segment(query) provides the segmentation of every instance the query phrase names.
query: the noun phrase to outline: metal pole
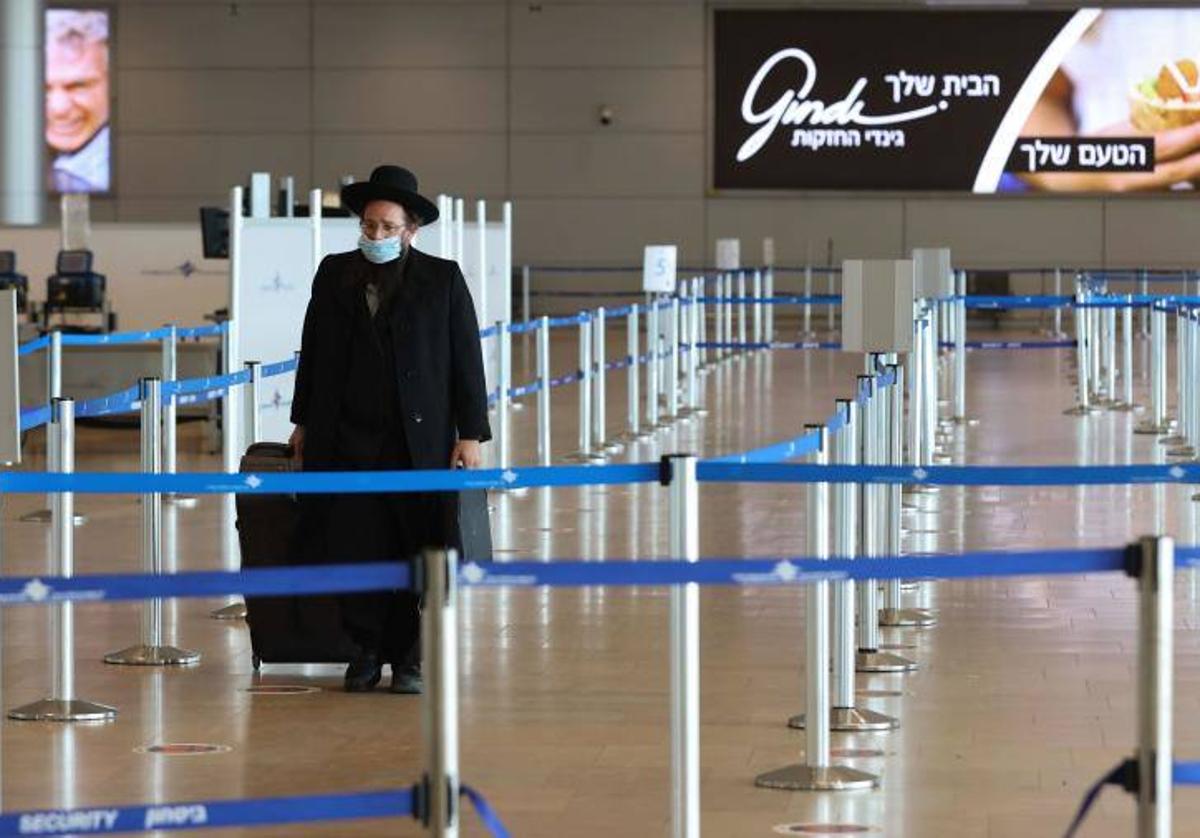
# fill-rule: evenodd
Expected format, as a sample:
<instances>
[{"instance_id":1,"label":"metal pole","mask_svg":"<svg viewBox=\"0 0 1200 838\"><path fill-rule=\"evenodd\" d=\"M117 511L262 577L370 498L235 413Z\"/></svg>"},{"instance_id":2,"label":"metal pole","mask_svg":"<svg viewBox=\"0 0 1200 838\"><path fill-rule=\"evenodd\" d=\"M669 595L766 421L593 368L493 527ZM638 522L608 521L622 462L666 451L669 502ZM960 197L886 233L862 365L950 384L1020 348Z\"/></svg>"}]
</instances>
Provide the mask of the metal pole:
<instances>
[{"instance_id":1,"label":"metal pole","mask_svg":"<svg viewBox=\"0 0 1200 838\"><path fill-rule=\"evenodd\" d=\"M62 333L56 329L49 334L49 345L47 355L47 403L53 404L54 400L62 397ZM52 510L54 502L54 494L46 494L46 507L22 515L19 519L21 522L38 523L50 523L52 519ZM47 455L52 444L49 428L47 434ZM83 523L83 518L77 518L75 524Z\"/></svg>"},{"instance_id":2,"label":"metal pole","mask_svg":"<svg viewBox=\"0 0 1200 838\"><path fill-rule=\"evenodd\" d=\"M579 462L590 462L597 459L592 450L592 407L591 403L592 393L591 375L592 363L591 353L592 345L591 331L592 327L592 315L583 311L580 316L578 339L579 343L578 349L579 375L578 395L579 447L578 451L567 459Z\"/></svg>"},{"instance_id":3,"label":"metal pole","mask_svg":"<svg viewBox=\"0 0 1200 838\"><path fill-rule=\"evenodd\" d=\"M1172 537L1144 537L1140 542L1138 669L1138 791L1137 838L1170 838L1172 831L1172 783L1173 673L1173 577L1175 558L1175 546Z\"/></svg>"},{"instance_id":4,"label":"metal pole","mask_svg":"<svg viewBox=\"0 0 1200 838\"><path fill-rule=\"evenodd\" d=\"M805 299L802 308L802 338L807 339L813 335L811 319L812 307L809 301L813 293L813 275L811 263L805 265L803 291Z\"/></svg>"},{"instance_id":5,"label":"metal pole","mask_svg":"<svg viewBox=\"0 0 1200 838\"><path fill-rule=\"evenodd\" d=\"M747 316L746 291L746 276L744 271L739 271L737 278L738 310L738 340L740 353L747 353L746 345L748 341Z\"/></svg>"},{"instance_id":6,"label":"metal pole","mask_svg":"<svg viewBox=\"0 0 1200 838\"><path fill-rule=\"evenodd\" d=\"M425 585L421 635L423 668L428 692L422 703L423 731L427 768L423 784L426 799L425 824L435 838L456 838L459 834L459 774L457 628L457 585L456 576L457 556L453 550L427 550L422 555L425 568Z\"/></svg>"},{"instance_id":7,"label":"metal pole","mask_svg":"<svg viewBox=\"0 0 1200 838\"><path fill-rule=\"evenodd\" d=\"M593 428L594 448L599 453L615 453L623 448L619 442L607 440L606 394L607 366L606 334L607 330L607 315L604 306L599 306L595 313L595 324L593 330L593 367L595 371L593 403Z\"/></svg>"},{"instance_id":8,"label":"metal pole","mask_svg":"<svg viewBox=\"0 0 1200 838\"><path fill-rule=\"evenodd\" d=\"M65 601L52 606L51 656L52 685L49 697L9 711L8 718L25 721L105 721L116 717L116 708L76 698L73 602ZM48 471L70 475L74 470L74 401L55 397L50 403L51 416L48 428ZM62 492L51 495L51 552L54 564L52 573L63 578L74 577L73 536L73 492Z\"/></svg>"},{"instance_id":9,"label":"metal pole","mask_svg":"<svg viewBox=\"0 0 1200 838\"><path fill-rule=\"evenodd\" d=\"M909 446L914 462L919 465L926 461L924 450L926 442L924 435L923 404L924 355L926 348L922 332L922 324L918 312L914 311L914 327L916 331L913 344L913 351L908 354L907 361L909 368L908 385L911 416L908 429L909 437ZM874 369L868 368L867 373L872 374L876 373Z\"/></svg>"},{"instance_id":10,"label":"metal pole","mask_svg":"<svg viewBox=\"0 0 1200 838\"><path fill-rule=\"evenodd\" d=\"M551 431L550 340L550 332L549 317L543 316L540 320L537 336L537 365L539 382L537 419L538 425L538 448L539 464L543 466L551 466Z\"/></svg>"},{"instance_id":11,"label":"metal pole","mask_svg":"<svg viewBox=\"0 0 1200 838\"><path fill-rule=\"evenodd\" d=\"M511 338L508 329L508 323L503 319L495 321L497 348L497 398L496 407L497 429L497 468L507 469L510 461L511 437L510 418L511 358L505 347L505 341Z\"/></svg>"},{"instance_id":12,"label":"metal pole","mask_svg":"<svg viewBox=\"0 0 1200 838\"><path fill-rule=\"evenodd\" d=\"M1150 321L1152 317L1152 308L1143 309L1143 315L1141 319L1141 333L1143 337L1148 336L1150 331ZM1144 296L1149 294L1149 283L1147 270L1143 269L1138 284L1138 290L1139 294Z\"/></svg>"},{"instance_id":13,"label":"metal pole","mask_svg":"<svg viewBox=\"0 0 1200 838\"><path fill-rule=\"evenodd\" d=\"M1075 327L1076 341L1075 353L1077 372L1077 405L1063 412L1067 415L1086 415L1097 411L1090 403L1089 366L1088 360L1090 352L1086 310L1079 306L1087 300L1082 286L1077 283L1075 305L1072 310Z\"/></svg>"},{"instance_id":14,"label":"metal pole","mask_svg":"<svg viewBox=\"0 0 1200 838\"><path fill-rule=\"evenodd\" d=\"M162 410L163 422L163 453L164 473L173 474L177 472L177 399L173 392L165 397ZM178 377L177 350L178 342L177 327L172 324L167 324L168 333L162 341L162 378L164 382L175 382ZM191 508L197 504L197 498L176 493L164 494L164 502L180 507Z\"/></svg>"},{"instance_id":15,"label":"metal pole","mask_svg":"<svg viewBox=\"0 0 1200 838\"><path fill-rule=\"evenodd\" d=\"M831 302L826 306L827 322L827 327L830 332L835 331L835 323L836 305ZM833 271L831 267L826 277L826 290L830 297L834 296L835 292L835 283Z\"/></svg>"},{"instance_id":16,"label":"metal pole","mask_svg":"<svg viewBox=\"0 0 1200 838\"><path fill-rule=\"evenodd\" d=\"M672 833L675 838L700 838L700 720L699 590L696 582L670 586L672 780ZM664 458L664 470L669 476L669 545L671 558L693 562L699 561L698 486L696 475L697 456L690 454L677 454Z\"/></svg>"},{"instance_id":17,"label":"metal pole","mask_svg":"<svg viewBox=\"0 0 1200 838\"><path fill-rule=\"evenodd\" d=\"M249 377L245 390L243 434L247 447L260 441L261 437L260 399L261 365L259 361L246 361L245 367Z\"/></svg>"},{"instance_id":18,"label":"metal pole","mask_svg":"<svg viewBox=\"0 0 1200 838\"><path fill-rule=\"evenodd\" d=\"M774 321L774 304L767 304L765 314L765 338L768 343L773 342L775 338ZM773 267L768 266L765 271L764 282L764 290L765 296L769 299L774 299L774 274Z\"/></svg>"},{"instance_id":19,"label":"metal pole","mask_svg":"<svg viewBox=\"0 0 1200 838\"><path fill-rule=\"evenodd\" d=\"M967 361L966 340L966 271L958 271L956 278L956 300L953 308L955 321L954 336L954 400L953 419L958 424L968 424L966 409L966 365Z\"/></svg>"},{"instance_id":20,"label":"metal pole","mask_svg":"<svg viewBox=\"0 0 1200 838\"><path fill-rule=\"evenodd\" d=\"M723 295L725 299L725 335L724 340L726 344L732 344L734 341L734 310L732 301L734 294L734 286L732 274L727 274L725 277L725 289ZM736 350L734 347L727 347L724 351L723 355L727 358L732 356Z\"/></svg>"},{"instance_id":21,"label":"metal pole","mask_svg":"<svg viewBox=\"0 0 1200 838\"><path fill-rule=\"evenodd\" d=\"M639 323L639 305L635 303L630 306L630 310L626 317L626 333L627 345L626 350L628 365L626 373L627 428L621 438L628 442L641 438L640 427L640 404L639 381L640 370Z\"/></svg>"},{"instance_id":22,"label":"metal pole","mask_svg":"<svg viewBox=\"0 0 1200 838\"><path fill-rule=\"evenodd\" d=\"M805 588L805 671L806 697L804 762L759 775L755 780L756 786L790 790L849 790L875 787L879 781L876 776L845 767L832 765L830 751L829 584L827 580L809 581ZM811 483L806 485L806 551L812 558L828 559L830 554L829 483ZM818 449L810 456L810 462L824 466L829 460L827 429L822 425L805 425L806 434L816 434L819 440Z\"/></svg>"},{"instance_id":23,"label":"metal pole","mask_svg":"<svg viewBox=\"0 0 1200 838\"><path fill-rule=\"evenodd\" d=\"M877 583L873 580L863 580L856 588L858 603L858 625L855 667L858 672L903 672L917 669L917 663L893 653L880 651L879 612L877 598ZM886 463L888 452L883 434L883 422L889 414L885 388L879 387L879 377L872 375L858 376L859 392L867 395L859 428L860 462L869 465L881 465ZM884 530L888 502L885 485L863 484L859 486L860 498L860 540L863 555L868 558L879 558L885 549ZM876 369L878 355L868 355L867 368ZM892 382L893 396L899 398L901 393ZM913 423L919 422L919 414L914 412Z\"/></svg>"},{"instance_id":24,"label":"metal pole","mask_svg":"<svg viewBox=\"0 0 1200 838\"><path fill-rule=\"evenodd\" d=\"M521 284L522 302L522 318L523 322L529 322L531 318L531 269L529 265L522 266L522 280Z\"/></svg>"},{"instance_id":25,"label":"metal pole","mask_svg":"<svg viewBox=\"0 0 1200 838\"><path fill-rule=\"evenodd\" d=\"M648 303L646 322L647 352L646 377L646 419L647 433L651 433L659 427L659 420L658 327L659 311L656 297L651 297Z\"/></svg>"},{"instance_id":26,"label":"metal pole","mask_svg":"<svg viewBox=\"0 0 1200 838\"><path fill-rule=\"evenodd\" d=\"M752 283L753 317L752 321L753 327L752 333L756 351L761 351L760 345L763 341L763 314L764 306L763 295L762 274L761 270L755 270L752 277Z\"/></svg>"},{"instance_id":27,"label":"metal pole","mask_svg":"<svg viewBox=\"0 0 1200 838\"><path fill-rule=\"evenodd\" d=\"M699 373L700 353L698 346L701 327L701 309L699 301L702 280L696 279L691 282L692 293L690 305L686 313L687 328L686 385L686 406L684 412L690 416L702 416L708 413L701 407L698 377Z\"/></svg>"},{"instance_id":28,"label":"metal pole","mask_svg":"<svg viewBox=\"0 0 1200 838\"><path fill-rule=\"evenodd\" d=\"M1166 343L1166 312L1157 305L1151 304L1150 320L1150 416L1133 428L1135 434L1162 435L1171 429L1166 417L1165 401L1166 381L1165 369Z\"/></svg>"},{"instance_id":29,"label":"metal pole","mask_svg":"<svg viewBox=\"0 0 1200 838\"><path fill-rule=\"evenodd\" d=\"M673 296L670 302L670 340L669 344L670 348L667 369L667 415L672 420L680 418L679 399L679 393L681 330L681 311L680 300L678 296Z\"/></svg>"},{"instance_id":30,"label":"metal pole","mask_svg":"<svg viewBox=\"0 0 1200 838\"><path fill-rule=\"evenodd\" d=\"M237 389L229 386L222 399L222 440L223 468L226 473L237 472L240 455L237 427L233 417L236 409L237 397ZM234 337L234 325L232 321L226 321L226 328L221 334L222 350L222 374L227 375L233 373L232 364Z\"/></svg>"},{"instance_id":31,"label":"metal pole","mask_svg":"<svg viewBox=\"0 0 1200 838\"><path fill-rule=\"evenodd\" d=\"M1062 308L1056 305L1053 311L1053 336L1057 338L1061 338L1065 336L1062 327ZM1062 296L1062 272L1061 268L1054 268L1054 294L1057 298Z\"/></svg>"},{"instance_id":32,"label":"metal pole","mask_svg":"<svg viewBox=\"0 0 1200 838\"><path fill-rule=\"evenodd\" d=\"M698 279L699 293L697 300L699 327L698 332L700 344L706 343L708 330L707 323L707 308L703 298L707 296L707 279L703 276ZM699 363L702 368L707 367L707 349L702 347L699 351ZM702 371L707 375L707 370Z\"/></svg>"},{"instance_id":33,"label":"metal pole","mask_svg":"<svg viewBox=\"0 0 1200 838\"><path fill-rule=\"evenodd\" d=\"M893 376L893 384L882 391L884 397L882 402L887 412L883 437L885 450L884 457L889 465L904 466L904 367L892 362L885 369ZM878 625L890 627L930 627L938 621L927 611L920 609L904 609L901 603L901 579L887 579L884 584L884 605L878 616ZM884 554L890 556L902 555L902 485L896 482L881 488L886 496L886 512Z\"/></svg>"},{"instance_id":34,"label":"metal pole","mask_svg":"<svg viewBox=\"0 0 1200 838\"><path fill-rule=\"evenodd\" d=\"M1133 384L1134 373L1133 366L1133 304L1132 295L1127 295L1122 312L1121 330L1122 334L1122 361L1121 365L1122 397L1116 409L1124 411L1134 411L1140 408L1134 401Z\"/></svg>"},{"instance_id":35,"label":"metal pole","mask_svg":"<svg viewBox=\"0 0 1200 838\"><path fill-rule=\"evenodd\" d=\"M162 614L162 600L155 598L143 602L141 642L125 649L106 655L104 661L111 664L153 666L194 664L200 660L200 653L167 645L163 641ZM139 380L139 394L141 414L141 467L144 474L160 474L162 470L161 407L161 383L158 378L146 377ZM145 574L161 575L163 571L162 540L162 510L161 493L149 492L141 495L142 511L142 569Z\"/></svg>"}]
</instances>

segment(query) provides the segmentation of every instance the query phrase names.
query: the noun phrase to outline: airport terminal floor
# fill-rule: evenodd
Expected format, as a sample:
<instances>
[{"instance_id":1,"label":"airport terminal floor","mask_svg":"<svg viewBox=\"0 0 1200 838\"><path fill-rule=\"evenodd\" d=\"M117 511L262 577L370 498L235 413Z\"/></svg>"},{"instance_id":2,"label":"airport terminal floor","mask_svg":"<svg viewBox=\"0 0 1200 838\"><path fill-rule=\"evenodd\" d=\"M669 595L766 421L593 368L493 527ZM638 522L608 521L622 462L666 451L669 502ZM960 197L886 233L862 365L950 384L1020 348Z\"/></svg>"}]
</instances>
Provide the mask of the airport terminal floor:
<instances>
[{"instance_id":1,"label":"airport terminal floor","mask_svg":"<svg viewBox=\"0 0 1200 838\"><path fill-rule=\"evenodd\" d=\"M857 676L860 704L899 717L900 729L883 734L833 734L834 760L881 775L880 789L836 794L756 789L755 774L798 761L805 733L787 728L787 717L803 710L803 587L704 587L701 594L702 815L705 834L735 838L806 833L799 825L859 825L867 836L998 838L1061 835L1088 786L1132 750L1135 743L1137 595L1133 580L1112 574L942 581L905 593L906 603L932 608L940 621L929 629L884 629L883 642L920 663L915 673ZM421 772L419 698L388 693L344 694L340 667L266 667L254 674L246 623L209 618L222 601L190 599L165 604L169 640L204 654L197 666L173 669L105 666L102 656L137 640L138 603L77 606L78 696L118 706L117 720L97 726L4 721L0 753L4 810L383 789L407 785ZM669 835L670 775L666 588L464 589L460 603L462 779L485 792L514 835L535 838ZM1194 545L1200 524L1192 486L942 488L903 512L907 552L1121 545L1157 530ZM1092 464L1164 462L1157 439L1132 434L1133 413L1063 416L1074 400L1069 349L972 352L968 362L968 412L979 424L954 430L953 460L973 464ZM707 416L683 422L613 458L648 462L663 453L729 454L791 437L832 413L834 399L849 396L862 356L832 351L755 352L717 365L702 380ZM657 558L668 550L666 489L648 486L557 488L493 496L496 559ZM804 555L805 505L802 485L703 484L700 489L700 553L706 557ZM139 505L133 496L76 495L76 507L90 520L76 531L76 572L136 572L139 566ZM205 495L194 509L166 507L167 564L174 570L236 567L231 500ZM7 709L40 697L47 687L48 615L42 608L8 608L3 611L3 705ZM1200 753L1200 652L1194 635L1178 635L1174 747L1182 760ZM45 499L18 495L4 498L4 573L47 572L49 527L16 520ZM80 427L77 470L135 470L139 445L135 430ZM381 820L204 833L215 835L419 835L411 821ZM1094 838L1131 834L1135 805L1129 794L1109 789L1080 834ZM577 387L554 391L555 460L575 447ZM1183 571L1177 580L1176 624L1193 629L1200 618L1200 580ZM220 457L202 454L198 425L181 429L179 470L218 470ZM514 414L514 463L534 461L533 405ZM1183 789L1175 797L1177 835L1200 821L1200 794ZM624 373L609 377L608 422L619 430L624 414ZM171 742L220 745L214 753L162 755L144 749ZM521 338L513 340L516 370L532 369ZM305 686L311 691L251 693L256 685ZM40 430L25 468L42 469ZM571 358L572 337L559 333L556 357ZM465 816L463 835L485 835L472 815Z\"/></svg>"}]
</instances>

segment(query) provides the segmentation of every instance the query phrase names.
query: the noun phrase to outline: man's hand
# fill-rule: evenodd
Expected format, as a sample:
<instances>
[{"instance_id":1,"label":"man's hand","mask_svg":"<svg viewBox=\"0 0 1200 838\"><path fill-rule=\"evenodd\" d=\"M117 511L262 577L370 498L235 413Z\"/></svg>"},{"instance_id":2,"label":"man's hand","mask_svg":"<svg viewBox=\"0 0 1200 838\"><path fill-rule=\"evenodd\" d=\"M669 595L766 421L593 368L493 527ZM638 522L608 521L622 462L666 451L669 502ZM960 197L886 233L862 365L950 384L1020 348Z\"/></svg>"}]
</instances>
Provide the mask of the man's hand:
<instances>
[{"instance_id":1,"label":"man's hand","mask_svg":"<svg viewBox=\"0 0 1200 838\"><path fill-rule=\"evenodd\" d=\"M451 457L450 468L454 469L460 466L469 469L479 468L482 464L482 451L480 442L476 440L464 440L456 442Z\"/></svg>"},{"instance_id":2,"label":"man's hand","mask_svg":"<svg viewBox=\"0 0 1200 838\"><path fill-rule=\"evenodd\" d=\"M303 452L305 436L305 430L304 426L296 426L289 438L288 443L293 448L293 459L300 465L303 460Z\"/></svg>"}]
</instances>

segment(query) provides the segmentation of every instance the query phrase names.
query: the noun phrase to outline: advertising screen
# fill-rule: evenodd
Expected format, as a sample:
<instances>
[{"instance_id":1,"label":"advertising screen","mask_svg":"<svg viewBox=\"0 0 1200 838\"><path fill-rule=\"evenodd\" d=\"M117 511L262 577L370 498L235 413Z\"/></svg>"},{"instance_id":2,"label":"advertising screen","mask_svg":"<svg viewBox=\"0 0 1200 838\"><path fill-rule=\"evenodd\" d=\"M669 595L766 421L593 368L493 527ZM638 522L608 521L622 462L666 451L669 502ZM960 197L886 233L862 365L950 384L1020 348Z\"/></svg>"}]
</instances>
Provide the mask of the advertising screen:
<instances>
[{"instance_id":1,"label":"advertising screen","mask_svg":"<svg viewBox=\"0 0 1200 838\"><path fill-rule=\"evenodd\" d=\"M105 10L53 8L45 11L45 134L47 146L48 189L54 193L109 192L111 180L109 13Z\"/></svg>"},{"instance_id":2,"label":"advertising screen","mask_svg":"<svg viewBox=\"0 0 1200 838\"><path fill-rule=\"evenodd\" d=\"M714 13L714 186L719 189L864 190L936 190L977 192L1112 192L1190 189L1200 176L1200 8L1039 11L909 11L719 10Z\"/></svg>"}]
</instances>

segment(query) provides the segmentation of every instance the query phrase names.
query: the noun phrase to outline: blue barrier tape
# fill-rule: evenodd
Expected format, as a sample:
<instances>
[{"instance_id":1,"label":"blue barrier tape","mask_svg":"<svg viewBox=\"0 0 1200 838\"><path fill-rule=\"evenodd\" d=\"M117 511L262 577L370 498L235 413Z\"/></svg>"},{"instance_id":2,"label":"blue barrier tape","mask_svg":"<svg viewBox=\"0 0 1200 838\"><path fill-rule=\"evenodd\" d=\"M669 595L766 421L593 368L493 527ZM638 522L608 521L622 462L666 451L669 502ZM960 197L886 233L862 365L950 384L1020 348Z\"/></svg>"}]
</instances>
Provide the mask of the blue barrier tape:
<instances>
[{"instance_id":1,"label":"blue barrier tape","mask_svg":"<svg viewBox=\"0 0 1200 838\"><path fill-rule=\"evenodd\" d=\"M228 321L210 325L195 327L180 327L176 329L176 334L179 339L195 339L218 336L228 331Z\"/></svg>"},{"instance_id":2,"label":"blue barrier tape","mask_svg":"<svg viewBox=\"0 0 1200 838\"><path fill-rule=\"evenodd\" d=\"M106 396L80 402L76 404L75 413L77 418L97 417L128 412L140 408L139 395L139 387L135 385L125 390Z\"/></svg>"},{"instance_id":3,"label":"blue barrier tape","mask_svg":"<svg viewBox=\"0 0 1200 838\"><path fill-rule=\"evenodd\" d=\"M263 365L260 370L260 374L262 378L268 378L295 371L298 365L298 361L294 356L293 358L278 362Z\"/></svg>"},{"instance_id":4,"label":"blue barrier tape","mask_svg":"<svg viewBox=\"0 0 1200 838\"><path fill-rule=\"evenodd\" d=\"M520 334L535 331L540 328L541 322L540 318L520 323L515 323L509 326L509 332L512 334Z\"/></svg>"},{"instance_id":5,"label":"blue barrier tape","mask_svg":"<svg viewBox=\"0 0 1200 838\"><path fill-rule=\"evenodd\" d=\"M238 385L249 383L250 379L250 373L248 369L243 369L227 375L205 377L163 382L161 391L164 398L174 395L180 396L214 390L226 390Z\"/></svg>"},{"instance_id":6,"label":"blue barrier tape","mask_svg":"<svg viewBox=\"0 0 1200 838\"><path fill-rule=\"evenodd\" d=\"M1074 297L1063 295L967 295L954 297L965 302L966 308L979 310L998 309L1028 309L1061 308L1072 306Z\"/></svg>"},{"instance_id":7,"label":"blue barrier tape","mask_svg":"<svg viewBox=\"0 0 1200 838\"><path fill-rule=\"evenodd\" d=\"M229 388L219 388L178 396L176 398L176 406L190 406L205 403L219 399L224 398Z\"/></svg>"},{"instance_id":8,"label":"blue barrier tape","mask_svg":"<svg viewBox=\"0 0 1200 838\"><path fill-rule=\"evenodd\" d=\"M802 304L841 305L841 295L804 295L777 295L770 297L739 297L703 296L698 298L698 302L709 304L743 304L784 305Z\"/></svg>"},{"instance_id":9,"label":"blue barrier tape","mask_svg":"<svg viewBox=\"0 0 1200 838\"><path fill-rule=\"evenodd\" d=\"M549 388L555 388L568 385L583 380L583 371L576 371L549 380Z\"/></svg>"},{"instance_id":10,"label":"blue barrier tape","mask_svg":"<svg viewBox=\"0 0 1200 838\"><path fill-rule=\"evenodd\" d=\"M209 828L249 827L353 819L395 817L410 817L414 814L415 795L411 788L402 790L230 800L215 800L117 807L103 806L65 810L22 811L0 815L0 835L79 835Z\"/></svg>"},{"instance_id":11,"label":"blue barrier tape","mask_svg":"<svg viewBox=\"0 0 1200 838\"><path fill-rule=\"evenodd\" d=\"M558 328L578 325L588 319L581 315L568 316L553 318L547 318L548 328Z\"/></svg>"},{"instance_id":12,"label":"blue barrier tape","mask_svg":"<svg viewBox=\"0 0 1200 838\"><path fill-rule=\"evenodd\" d=\"M20 472L0 472L0 492L26 493L71 492L90 494L184 493L189 494L355 493L449 491L557 486L616 485L656 482L659 478L659 463L641 463L598 466L548 466L513 467L506 469L397 471L391 472L352 472L202 473L148 474L133 472L76 472L72 474Z\"/></svg>"},{"instance_id":13,"label":"blue barrier tape","mask_svg":"<svg viewBox=\"0 0 1200 838\"><path fill-rule=\"evenodd\" d=\"M1173 765L1173 775L1172 777L1174 785L1200 785L1200 762L1175 762Z\"/></svg>"},{"instance_id":14,"label":"blue barrier tape","mask_svg":"<svg viewBox=\"0 0 1200 838\"><path fill-rule=\"evenodd\" d=\"M417 813L417 794L414 787L396 790L308 795L231 800L213 800L116 807L102 806L87 808L19 811L0 815L0 834L20 836L86 835L205 828L252 827L361 819L414 817ZM460 786L461 796L466 797L493 838L509 838L509 832L481 792L465 784Z\"/></svg>"},{"instance_id":15,"label":"blue barrier tape","mask_svg":"<svg viewBox=\"0 0 1200 838\"><path fill-rule=\"evenodd\" d=\"M606 309L605 314L605 319L613 319L627 316L632 312L633 308L632 306L622 306L611 309Z\"/></svg>"},{"instance_id":16,"label":"blue barrier tape","mask_svg":"<svg viewBox=\"0 0 1200 838\"><path fill-rule=\"evenodd\" d=\"M1062 486L1200 483L1200 464L1104 466L926 466L827 465L772 463L743 465L707 460L698 463L698 479L704 482L830 483L913 484L952 486Z\"/></svg>"},{"instance_id":17,"label":"blue barrier tape","mask_svg":"<svg viewBox=\"0 0 1200 838\"><path fill-rule=\"evenodd\" d=\"M35 429L50 422L50 409L49 405L42 405L33 408L23 409L20 413L19 429L22 432Z\"/></svg>"},{"instance_id":18,"label":"blue barrier tape","mask_svg":"<svg viewBox=\"0 0 1200 838\"><path fill-rule=\"evenodd\" d=\"M1055 341L965 341L963 346L967 349L996 350L1042 349L1073 348L1077 346L1077 342L1073 340L1059 340ZM955 348L956 344L952 341L942 341L939 345L943 348Z\"/></svg>"},{"instance_id":19,"label":"blue barrier tape","mask_svg":"<svg viewBox=\"0 0 1200 838\"><path fill-rule=\"evenodd\" d=\"M50 337L45 335L21 345L18 349L18 355L25 355L33 353L49 347L50 343Z\"/></svg>"},{"instance_id":20,"label":"blue barrier tape","mask_svg":"<svg viewBox=\"0 0 1200 838\"><path fill-rule=\"evenodd\" d=\"M1014 552L982 552L965 554L843 559L817 559L809 557L754 559L706 559L695 562L679 560L569 560L465 563L458 571L461 585L473 587L589 586L670 585L692 583L707 585L789 585L828 580L893 579L942 579L1073 574L1124 571L1126 564L1126 548Z\"/></svg>"},{"instance_id":21,"label":"blue barrier tape","mask_svg":"<svg viewBox=\"0 0 1200 838\"><path fill-rule=\"evenodd\" d=\"M695 343L696 348L708 349L731 348L785 350L838 350L842 348L840 342L817 342L813 341L799 342L783 342L779 341L767 342L723 342L707 341Z\"/></svg>"},{"instance_id":22,"label":"blue barrier tape","mask_svg":"<svg viewBox=\"0 0 1200 838\"><path fill-rule=\"evenodd\" d=\"M520 398L538 392L542 389L540 379L539 379L518 387L510 388L509 393L510 398Z\"/></svg>"},{"instance_id":23,"label":"blue barrier tape","mask_svg":"<svg viewBox=\"0 0 1200 838\"><path fill-rule=\"evenodd\" d=\"M411 574L407 563L380 562L245 569L241 571L197 571L168 574L103 574L69 577L0 577L0 605L42 604L65 601L119 601L161 598L206 598L237 594L252 596L281 595L300 595L406 589L410 587Z\"/></svg>"},{"instance_id":24,"label":"blue barrier tape","mask_svg":"<svg viewBox=\"0 0 1200 838\"><path fill-rule=\"evenodd\" d=\"M479 331L479 337L481 340L498 334L497 326L493 325Z\"/></svg>"}]
</instances>

